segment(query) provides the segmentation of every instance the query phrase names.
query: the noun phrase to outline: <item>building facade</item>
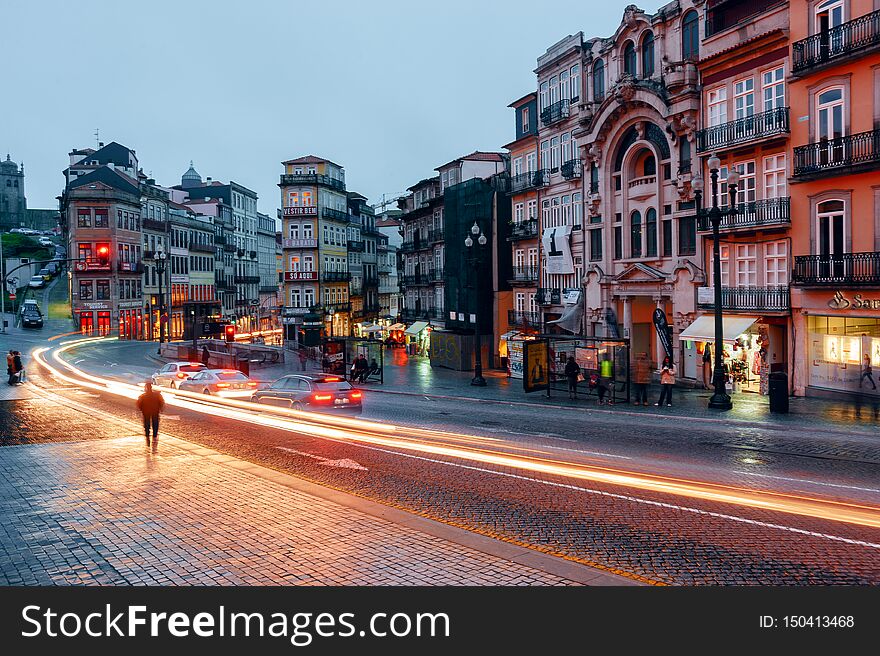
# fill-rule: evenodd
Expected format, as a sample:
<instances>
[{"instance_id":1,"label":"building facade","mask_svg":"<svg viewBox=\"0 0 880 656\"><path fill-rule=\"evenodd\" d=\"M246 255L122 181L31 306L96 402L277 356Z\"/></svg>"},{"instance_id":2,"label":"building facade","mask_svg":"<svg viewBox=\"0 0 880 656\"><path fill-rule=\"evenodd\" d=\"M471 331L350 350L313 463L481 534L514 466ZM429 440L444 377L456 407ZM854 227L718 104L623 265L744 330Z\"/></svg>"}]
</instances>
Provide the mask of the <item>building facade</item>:
<instances>
[{"instance_id":1,"label":"building facade","mask_svg":"<svg viewBox=\"0 0 880 656\"><path fill-rule=\"evenodd\" d=\"M279 256L278 252L276 219L266 214L258 213L257 241L258 257L258 267L260 279L259 288L258 330L274 329L279 327L280 314L278 269L277 265Z\"/></svg>"}]
</instances>

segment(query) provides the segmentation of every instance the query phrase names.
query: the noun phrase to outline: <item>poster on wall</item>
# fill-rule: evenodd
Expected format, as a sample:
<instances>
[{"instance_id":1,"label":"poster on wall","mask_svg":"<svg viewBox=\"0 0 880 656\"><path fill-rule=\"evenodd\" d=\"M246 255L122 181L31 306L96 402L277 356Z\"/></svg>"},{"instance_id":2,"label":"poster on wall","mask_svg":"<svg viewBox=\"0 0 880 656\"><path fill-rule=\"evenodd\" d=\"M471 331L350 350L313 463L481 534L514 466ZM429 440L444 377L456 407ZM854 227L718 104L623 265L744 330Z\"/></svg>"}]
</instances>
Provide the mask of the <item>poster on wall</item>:
<instances>
[{"instance_id":1,"label":"poster on wall","mask_svg":"<svg viewBox=\"0 0 880 656\"><path fill-rule=\"evenodd\" d=\"M526 393L548 389L549 372L548 347L546 341L536 341L523 342L524 362L523 366L524 370L523 386Z\"/></svg>"},{"instance_id":2,"label":"poster on wall","mask_svg":"<svg viewBox=\"0 0 880 656\"><path fill-rule=\"evenodd\" d=\"M574 274L574 268L569 239L571 231L570 225L545 228L542 237L542 242L545 258L545 273L552 274Z\"/></svg>"},{"instance_id":3,"label":"poster on wall","mask_svg":"<svg viewBox=\"0 0 880 656\"><path fill-rule=\"evenodd\" d=\"M598 370L598 349L589 347L577 347L575 350L575 360L582 370Z\"/></svg>"},{"instance_id":4,"label":"poster on wall","mask_svg":"<svg viewBox=\"0 0 880 656\"><path fill-rule=\"evenodd\" d=\"M508 340L507 344L508 350L508 371L510 378L523 379L523 346L524 342L521 340Z\"/></svg>"}]
</instances>

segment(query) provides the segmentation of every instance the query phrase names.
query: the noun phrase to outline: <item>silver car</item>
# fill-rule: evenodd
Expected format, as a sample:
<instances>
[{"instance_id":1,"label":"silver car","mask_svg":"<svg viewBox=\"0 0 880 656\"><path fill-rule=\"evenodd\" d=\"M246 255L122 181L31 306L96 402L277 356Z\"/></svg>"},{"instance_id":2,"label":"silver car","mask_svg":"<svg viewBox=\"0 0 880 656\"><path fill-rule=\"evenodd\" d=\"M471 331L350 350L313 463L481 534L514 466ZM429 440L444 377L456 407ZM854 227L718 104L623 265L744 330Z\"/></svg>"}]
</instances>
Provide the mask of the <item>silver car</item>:
<instances>
[{"instance_id":1,"label":"silver car","mask_svg":"<svg viewBox=\"0 0 880 656\"><path fill-rule=\"evenodd\" d=\"M178 388L182 391L186 391L229 398L245 398L250 399L258 387L258 383L249 379L246 375L239 371L232 369L207 369L193 375L179 383Z\"/></svg>"},{"instance_id":2,"label":"silver car","mask_svg":"<svg viewBox=\"0 0 880 656\"><path fill-rule=\"evenodd\" d=\"M181 382L187 379L191 376L208 368L203 363L181 362L173 362L165 365L151 377L153 385L166 387L177 388Z\"/></svg>"}]
</instances>

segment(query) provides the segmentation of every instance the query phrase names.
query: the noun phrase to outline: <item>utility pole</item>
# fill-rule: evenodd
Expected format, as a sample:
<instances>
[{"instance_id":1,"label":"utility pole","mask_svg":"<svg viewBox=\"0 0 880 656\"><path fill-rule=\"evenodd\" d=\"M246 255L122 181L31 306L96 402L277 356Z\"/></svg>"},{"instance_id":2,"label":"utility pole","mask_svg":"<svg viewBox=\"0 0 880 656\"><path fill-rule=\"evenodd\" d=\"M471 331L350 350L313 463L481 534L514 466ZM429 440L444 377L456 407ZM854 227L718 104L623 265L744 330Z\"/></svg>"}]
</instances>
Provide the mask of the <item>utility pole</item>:
<instances>
[{"instance_id":1,"label":"utility pole","mask_svg":"<svg viewBox=\"0 0 880 656\"><path fill-rule=\"evenodd\" d=\"M5 300L7 292L7 282L4 274L5 268L5 262L3 254L3 245L2 234L0 234L0 278L3 282L2 290L0 290L0 334L6 334L5 305Z\"/></svg>"}]
</instances>

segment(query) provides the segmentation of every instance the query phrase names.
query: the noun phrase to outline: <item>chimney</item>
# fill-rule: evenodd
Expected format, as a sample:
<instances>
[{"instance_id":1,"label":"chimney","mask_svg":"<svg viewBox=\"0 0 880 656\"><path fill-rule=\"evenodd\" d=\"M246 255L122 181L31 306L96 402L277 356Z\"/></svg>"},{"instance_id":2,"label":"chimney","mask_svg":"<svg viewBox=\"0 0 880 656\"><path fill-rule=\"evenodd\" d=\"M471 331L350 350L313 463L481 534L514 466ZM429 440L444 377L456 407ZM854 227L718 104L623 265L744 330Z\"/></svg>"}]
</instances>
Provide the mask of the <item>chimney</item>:
<instances>
[{"instance_id":1,"label":"chimney","mask_svg":"<svg viewBox=\"0 0 880 656\"><path fill-rule=\"evenodd\" d=\"M206 177L206 182L210 182L209 183L212 181L212 177Z\"/></svg>"},{"instance_id":2,"label":"chimney","mask_svg":"<svg viewBox=\"0 0 880 656\"><path fill-rule=\"evenodd\" d=\"M104 142L99 142L99 148L104 147Z\"/></svg>"}]
</instances>

